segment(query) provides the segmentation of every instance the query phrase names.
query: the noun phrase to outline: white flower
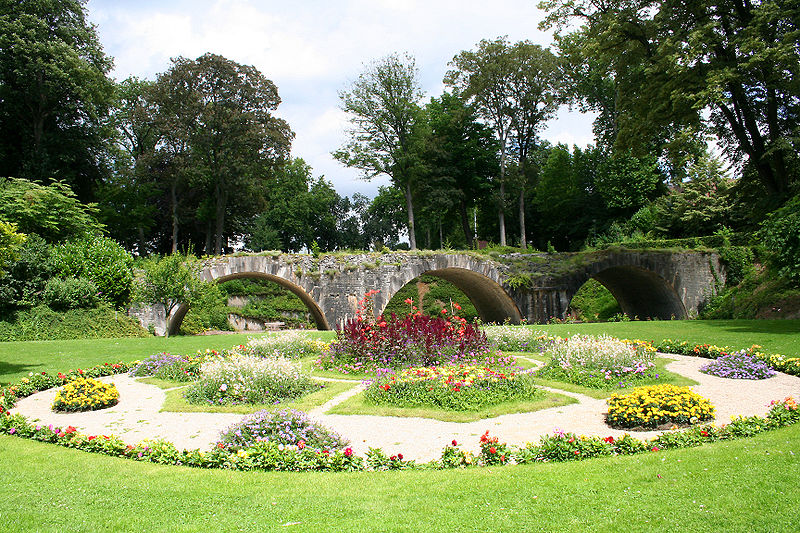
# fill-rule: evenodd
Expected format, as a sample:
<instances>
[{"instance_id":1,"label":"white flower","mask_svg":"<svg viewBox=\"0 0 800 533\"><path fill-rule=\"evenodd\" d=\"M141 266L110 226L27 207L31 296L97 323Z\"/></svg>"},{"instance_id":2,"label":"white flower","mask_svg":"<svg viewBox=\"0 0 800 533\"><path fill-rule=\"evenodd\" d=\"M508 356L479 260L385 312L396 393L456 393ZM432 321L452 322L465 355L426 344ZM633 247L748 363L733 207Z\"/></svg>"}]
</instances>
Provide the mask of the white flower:
<instances>
[{"instance_id":1,"label":"white flower","mask_svg":"<svg viewBox=\"0 0 800 533\"><path fill-rule=\"evenodd\" d=\"M227 384L223 383L220 387L219 391L225 392L227 389Z\"/></svg>"}]
</instances>

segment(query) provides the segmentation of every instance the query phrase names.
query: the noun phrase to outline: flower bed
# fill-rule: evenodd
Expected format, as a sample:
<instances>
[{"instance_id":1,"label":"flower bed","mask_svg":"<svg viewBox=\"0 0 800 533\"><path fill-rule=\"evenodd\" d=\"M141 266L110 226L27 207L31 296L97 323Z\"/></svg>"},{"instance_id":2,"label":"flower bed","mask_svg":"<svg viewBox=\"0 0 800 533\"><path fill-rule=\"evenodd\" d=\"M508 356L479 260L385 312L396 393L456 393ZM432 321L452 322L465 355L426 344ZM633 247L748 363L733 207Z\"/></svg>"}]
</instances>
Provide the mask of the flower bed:
<instances>
[{"instance_id":1,"label":"flower bed","mask_svg":"<svg viewBox=\"0 0 800 533\"><path fill-rule=\"evenodd\" d=\"M342 449L347 445L348 441L329 429L309 419L308 414L295 410L284 410L275 412L265 411L256 412L222 432L217 447L235 450L250 447L257 443L267 441L284 446L289 445L301 450L307 447L318 451Z\"/></svg>"},{"instance_id":2,"label":"flower bed","mask_svg":"<svg viewBox=\"0 0 800 533\"><path fill-rule=\"evenodd\" d=\"M198 354L189 356L173 354L162 352L157 354L152 355L146 359L139 362L131 368L130 375L134 377L151 376L166 380L177 381L191 381L198 378L200 371L200 366L205 358L204 354Z\"/></svg>"},{"instance_id":3,"label":"flower bed","mask_svg":"<svg viewBox=\"0 0 800 533\"><path fill-rule=\"evenodd\" d=\"M687 387L679 387L669 384L663 384L637 388L626 394L614 394L607 399L609 410L607 416L607 421L610 426L617 428L631 428L654 429L664 425L694 425L714 418L714 408L709 401L693 392Z\"/></svg>"},{"instance_id":4,"label":"flower bed","mask_svg":"<svg viewBox=\"0 0 800 533\"><path fill-rule=\"evenodd\" d=\"M57 392L52 407L54 411L68 412L98 410L116 405L119 400L119 392L113 384L107 384L91 378L78 378L64 385L62 389Z\"/></svg>"},{"instance_id":5,"label":"flower bed","mask_svg":"<svg viewBox=\"0 0 800 533\"><path fill-rule=\"evenodd\" d=\"M710 363L700 368L701 372L720 377L734 379L744 379L757 380L766 379L775 375L775 371L771 369L767 363L742 350L738 352L723 355Z\"/></svg>"},{"instance_id":6,"label":"flower bed","mask_svg":"<svg viewBox=\"0 0 800 533\"><path fill-rule=\"evenodd\" d=\"M606 336L597 337L577 335L564 339L556 339L543 353L551 358L544 367L537 372L540 377L577 384L582 386L599 389L610 389L627 387L636 382L646 379L658 379L659 375L654 371L655 365L654 361L655 349L650 345L641 341L625 341Z\"/></svg>"},{"instance_id":7,"label":"flower bed","mask_svg":"<svg viewBox=\"0 0 800 533\"><path fill-rule=\"evenodd\" d=\"M366 399L375 404L408 407L426 406L455 411L473 411L508 401L535 398L537 390L533 384L533 376L528 372L519 373L510 369L496 370L484 366L466 365L436 367L416 367L384 373L370 383L364 393Z\"/></svg>"},{"instance_id":8,"label":"flower bed","mask_svg":"<svg viewBox=\"0 0 800 533\"><path fill-rule=\"evenodd\" d=\"M659 352L702 357L714 359L738 351L726 346L721 347L709 344L701 344L664 339L656 347ZM788 357L784 355L764 353L760 345L752 345L751 347L741 350L757 359L763 361L775 370L796 376L800 376L800 357Z\"/></svg>"},{"instance_id":9,"label":"flower bed","mask_svg":"<svg viewBox=\"0 0 800 533\"><path fill-rule=\"evenodd\" d=\"M378 291L370 291L360 303L356 318L349 320L338 330L336 339L317 362L317 367L348 373L360 373L375 372L381 369L421 366L452 365L476 363L499 359L507 365L513 364L513 358L503 358L502 354L492 351L487 336L477 328L456 315L448 315L447 310L440 316L432 317L422 314L412 305L413 312L403 317L393 315L375 319L371 316L372 296Z\"/></svg>"},{"instance_id":10,"label":"flower bed","mask_svg":"<svg viewBox=\"0 0 800 533\"><path fill-rule=\"evenodd\" d=\"M129 445L117 437L107 435L89 436L79 433L72 425L66 428L33 424L21 415L13 415L0 411L0 434L29 438L87 451L155 463L238 470L327 471L425 468L434 469L515 463L550 462L585 459L598 456L627 455L658 452L662 450L696 446L712 442L752 436L762 432L794 424L800 422L800 410L793 397L779 401L773 401L766 417L753 416L736 418L729 424L718 427L712 425L696 426L683 430L666 432L650 440L637 439L627 434L622 437L588 437L557 431L553 436L543 436L538 443L529 443L521 447L511 447L486 433L480 438L481 453L477 458L460 448L456 441L444 448L440 459L423 464L403 459L402 453L387 458L380 450L370 449L366 460L353 453L352 449L317 450L307 446L285 445L267 440L258 441L246 448L218 446L208 451L176 449L169 441L146 440L136 445Z\"/></svg>"},{"instance_id":11,"label":"flower bed","mask_svg":"<svg viewBox=\"0 0 800 533\"><path fill-rule=\"evenodd\" d=\"M494 346L497 350L517 352L539 352L543 351L559 338L540 331L527 328L522 328L515 326L503 326L489 326L483 329L488 339Z\"/></svg>"},{"instance_id":12,"label":"flower bed","mask_svg":"<svg viewBox=\"0 0 800 533\"><path fill-rule=\"evenodd\" d=\"M301 372L299 362L279 356L266 358L247 356L228 358L216 358L201 364L200 378L187 389L184 397L191 403L199 404L226 405L276 403L284 400L297 398L322 386L312 381L310 376Z\"/></svg>"}]
</instances>

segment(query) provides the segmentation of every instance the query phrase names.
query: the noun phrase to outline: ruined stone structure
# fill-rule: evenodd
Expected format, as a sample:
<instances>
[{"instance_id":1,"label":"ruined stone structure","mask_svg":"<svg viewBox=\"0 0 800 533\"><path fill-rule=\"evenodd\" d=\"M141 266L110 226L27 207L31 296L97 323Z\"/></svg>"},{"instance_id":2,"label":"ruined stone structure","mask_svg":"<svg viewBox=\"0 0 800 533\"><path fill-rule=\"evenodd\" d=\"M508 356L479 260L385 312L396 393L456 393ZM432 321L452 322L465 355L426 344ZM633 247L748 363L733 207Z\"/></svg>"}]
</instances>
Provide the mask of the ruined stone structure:
<instances>
[{"instance_id":1,"label":"ruined stone structure","mask_svg":"<svg viewBox=\"0 0 800 533\"><path fill-rule=\"evenodd\" d=\"M530 323L543 323L553 317L564 318L575 293L591 277L608 287L628 316L664 319L689 317L696 314L699 306L724 282L724 271L715 253L620 250L603 250L571 254L513 254L492 256L466 252L418 252L374 254L329 254L316 258L301 254L248 255L219 257L208 260L202 274L205 279L220 282L240 278L264 279L278 283L292 291L305 303L319 329L330 329L355 315L357 302L367 291L377 289L375 311L378 315L397 291L417 276L428 274L450 281L470 298L484 322L519 322L524 318ZM181 306L166 323L170 333L177 332L189 307Z\"/></svg>"}]
</instances>

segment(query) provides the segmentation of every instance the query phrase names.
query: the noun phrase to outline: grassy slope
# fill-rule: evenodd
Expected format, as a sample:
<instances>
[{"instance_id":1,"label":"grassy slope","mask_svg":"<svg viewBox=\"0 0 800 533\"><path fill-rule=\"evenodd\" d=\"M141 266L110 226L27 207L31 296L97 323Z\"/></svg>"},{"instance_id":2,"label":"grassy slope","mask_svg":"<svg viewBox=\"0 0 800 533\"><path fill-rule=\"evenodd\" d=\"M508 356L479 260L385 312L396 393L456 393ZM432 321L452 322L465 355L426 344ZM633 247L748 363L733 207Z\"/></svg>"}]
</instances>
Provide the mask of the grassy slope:
<instances>
[{"instance_id":1,"label":"grassy slope","mask_svg":"<svg viewBox=\"0 0 800 533\"><path fill-rule=\"evenodd\" d=\"M751 438L690 449L562 464L546 464L450 471L362 473L275 473L211 471L137 463L9 437L0 437L0 457L14 457L0 468L0 522L10 531L322 531L473 531L477 530L524 531L796 531L796 488L800 482L800 425Z\"/></svg>"}]
</instances>

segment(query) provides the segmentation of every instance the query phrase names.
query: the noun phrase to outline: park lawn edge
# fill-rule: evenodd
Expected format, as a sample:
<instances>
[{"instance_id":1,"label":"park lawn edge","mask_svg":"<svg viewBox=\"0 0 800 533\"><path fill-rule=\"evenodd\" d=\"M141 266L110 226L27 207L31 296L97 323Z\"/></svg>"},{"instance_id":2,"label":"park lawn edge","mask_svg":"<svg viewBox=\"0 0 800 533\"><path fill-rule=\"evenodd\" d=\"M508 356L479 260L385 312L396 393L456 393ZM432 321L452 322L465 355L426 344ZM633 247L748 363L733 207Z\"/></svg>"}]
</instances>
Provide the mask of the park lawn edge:
<instances>
[{"instance_id":1,"label":"park lawn edge","mask_svg":"<svg viewBox=\"0 0 800 533\"><path fill-rule=\"evenodd\" d=\"M537 398L500 403L477 411L455 411L440 409L433 407L403 407L371 404L365 399L363 391L329 409L325 414L350 415L360 415L427 418L447 422L473 422L508 414L531 412L577 403L577 399L561 394L537 389Z\"/></svg>"}]
</instances>

